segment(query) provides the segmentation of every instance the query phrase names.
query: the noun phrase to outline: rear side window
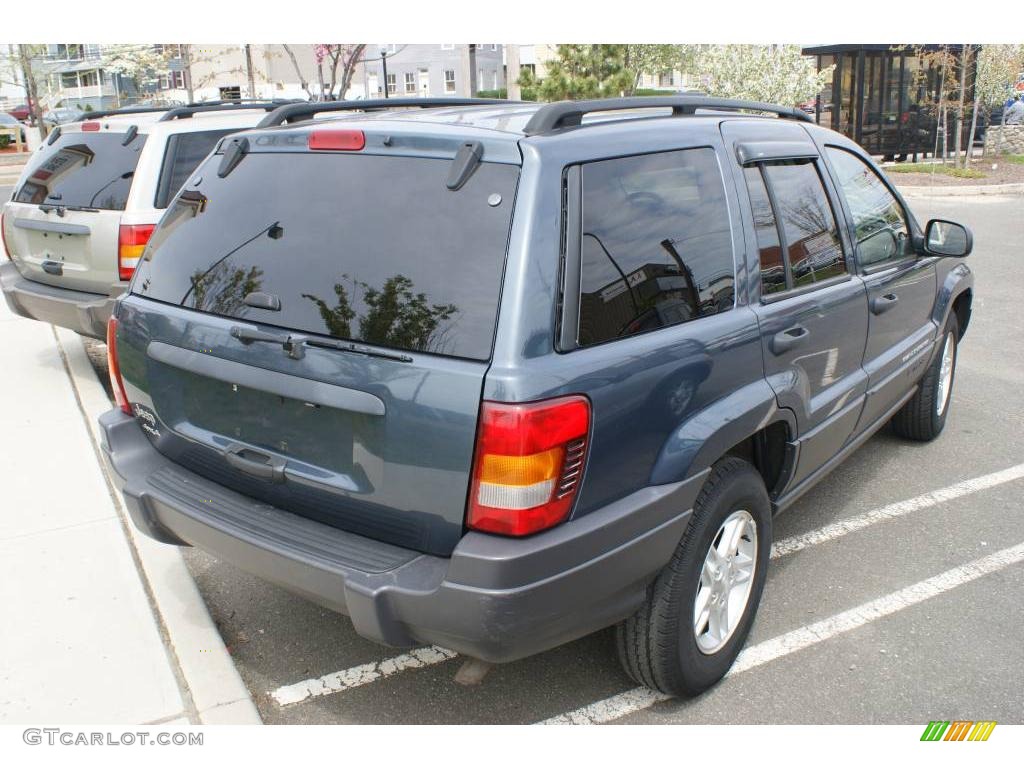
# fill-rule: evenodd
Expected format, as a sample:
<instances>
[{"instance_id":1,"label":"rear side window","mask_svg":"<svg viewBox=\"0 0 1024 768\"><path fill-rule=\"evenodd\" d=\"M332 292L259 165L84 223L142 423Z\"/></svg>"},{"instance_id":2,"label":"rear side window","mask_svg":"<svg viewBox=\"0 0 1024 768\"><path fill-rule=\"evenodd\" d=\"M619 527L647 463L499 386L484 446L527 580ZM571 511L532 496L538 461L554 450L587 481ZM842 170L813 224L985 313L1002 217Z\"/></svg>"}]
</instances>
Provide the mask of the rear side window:
<instances>
[{"instance_id":1,"label":"rear side window","mask_svg":"<svg viewBox=\"0 0 1024 768\"><path fill-rule=\"evenodd\" d=\"M452 160L360 154L326 154L250 152L226 178L217 176L218 155L200 168L198 185L190 182L168 208L138 267L131 289L140 295L204 312L383 346L482 360L490 358L519 166L483 162L457 192L445 187ZM278 311L246 304L246 296L256 292L273 295L281 304Z\"/></svg>"},{"instance_id":2,"label":"rear side window","mask_svg":"<svg viewBox=\"0 0 1024 768\"><path fill-rule=\"evenodd\" d=\"M761 266L762 293L768 295L806 287L815 283L846 274L846 265L836 222L833 212L815 164L807 161L786 161L747 168L744 172L754 215Z\"/></svg>"},{"instance_id":3,"label":"rear side window","mask_svg":"<svg viewBox=\"0 0 1024 768\"><path fill-rule=\"evenodd\" d=\"M196 168L214 148L219 140L238 129L199 131L173 134L168 137L154 205L158 209L166 208L170 201Z\"/></svg>"},{"instance_id":4,"label":"rear side window","mask_svg":"<svg viewBox=\"0 0 1024 768\"><path fill-rule=\"evenodd\" d=\"M731 309L734 303L734 266L731 232L723 182L714 149L700 148L592 162L582 166L581 292L578 341L581 347L685 322Z\"/></svg>"},{"instance_id":5,"label":"rear side window","mask_svg":"<svg viewBox=\"0 0 1024 768\"><path fill-rule=\"evenodd\" d=\"M133 176L146 140L146 135L137 134L125 145L126 133L102 132L71 132L62 134L53 145L46 145L35 155L27 172L25 181L17 191L14 198L16 202L90 208L109 210L123 210L130 192Z\"/></svg>"}]
</instances>

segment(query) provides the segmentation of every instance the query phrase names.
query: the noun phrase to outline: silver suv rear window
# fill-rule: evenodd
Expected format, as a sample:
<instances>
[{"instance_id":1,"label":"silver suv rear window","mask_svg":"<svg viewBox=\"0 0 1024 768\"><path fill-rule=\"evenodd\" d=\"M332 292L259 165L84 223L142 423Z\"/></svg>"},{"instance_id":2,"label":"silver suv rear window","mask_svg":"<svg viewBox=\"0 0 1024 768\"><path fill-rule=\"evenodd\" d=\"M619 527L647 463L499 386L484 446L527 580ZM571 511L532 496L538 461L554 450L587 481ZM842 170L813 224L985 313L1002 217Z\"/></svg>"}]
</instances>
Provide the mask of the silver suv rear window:
<instances>
[{"instance_id":1,"label":"silver suv rear window","mask_svg":"<svg viewBox=\"0 0 1024 768\"><path fill-rule=\"evenodd\" d=\"M124 210L137 164L146 140L146 135L136 134L128 144L124 143L127 134L116 132L75 132L62 134L52 145L44 145L31 160L24 182L13 197L16 202L111 210Z\"/></svg>"}]
</instances>

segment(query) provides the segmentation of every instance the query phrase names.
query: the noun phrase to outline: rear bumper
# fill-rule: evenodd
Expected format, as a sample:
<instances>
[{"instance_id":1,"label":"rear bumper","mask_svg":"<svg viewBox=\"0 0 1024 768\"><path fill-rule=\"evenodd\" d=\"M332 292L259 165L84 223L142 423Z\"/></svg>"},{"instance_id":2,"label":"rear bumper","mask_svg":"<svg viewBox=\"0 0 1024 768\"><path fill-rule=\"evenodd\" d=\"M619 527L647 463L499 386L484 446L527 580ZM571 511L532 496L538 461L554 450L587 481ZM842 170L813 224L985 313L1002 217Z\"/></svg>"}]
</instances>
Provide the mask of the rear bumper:
<instances>
[{"instance_id":1,"label":"rear bumper","mask_svg":"<svg viewBox=\"0 0 1024 768\"><path fill-rule=\"evenodd\" d=\"M342 531L255 501L179 467L154 449L135 419L114 409L100 417L104 455L136 528L161 542L193 545L256 575L349 616L358 634L386 645L403 646L431 643L490 662L506 662L544 651L620 621L635 612L645 598L647 586L670 559L684 531L705 474L674 484L647 488L588 515L536 536L516 540L472 532L465 534L449 558L426 555Z\"/></svg>"},{"instance_id":2,"label":"rear bumper","mask_svg":"<svg viewBox=\"0 0 1024 768\"><path fill-rule=\"evenodd\" d=\"M13 312L24 317L54 324L99 339L105 339L106 325L117 297L76 291L35 282L22 276L13 262L0 263L0 288L8 305Z\"/></svg>"}]
</instances>

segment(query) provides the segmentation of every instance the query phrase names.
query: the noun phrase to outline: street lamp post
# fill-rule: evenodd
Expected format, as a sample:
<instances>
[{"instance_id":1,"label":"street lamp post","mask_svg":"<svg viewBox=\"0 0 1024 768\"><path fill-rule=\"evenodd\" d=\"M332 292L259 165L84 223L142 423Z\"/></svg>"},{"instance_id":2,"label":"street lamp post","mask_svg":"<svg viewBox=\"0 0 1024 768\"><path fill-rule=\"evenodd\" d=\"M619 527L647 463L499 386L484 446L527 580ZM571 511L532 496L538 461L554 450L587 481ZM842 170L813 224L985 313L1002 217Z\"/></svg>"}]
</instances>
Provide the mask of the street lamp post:
<instances>
[{"instance_id":1,"label":"street lamp post","mask_svg":"<svg viewBox=\"0 0 1024 768\"><path fill-rule=\"evenodd\" d=\"M380 51L382 63L384 99L389 98L389 93L386 58L387 56L387 50L381 47Z\"/></svg>"}]
</instances>

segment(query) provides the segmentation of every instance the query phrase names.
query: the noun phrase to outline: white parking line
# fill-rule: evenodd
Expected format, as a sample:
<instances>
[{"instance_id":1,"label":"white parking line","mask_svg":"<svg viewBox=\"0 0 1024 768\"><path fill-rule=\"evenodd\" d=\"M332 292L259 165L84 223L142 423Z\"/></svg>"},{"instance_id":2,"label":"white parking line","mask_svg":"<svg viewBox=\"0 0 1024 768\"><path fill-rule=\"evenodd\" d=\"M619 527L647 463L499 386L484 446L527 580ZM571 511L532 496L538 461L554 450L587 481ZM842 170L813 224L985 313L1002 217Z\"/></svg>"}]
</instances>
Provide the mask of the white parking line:
<instances>
[{"instance_id":1,"label":"white parking line","mask_svg":"<svg viewBox=\"0 0 1024 768\"><path fill-rule=\"evenodd\" d=\"M747 648L739 656L726 677L738 674L795 652L802 650L939 595L984 576L1024 561L1024 542L952 569L841 613ZM597 724L617 719L671 698L665 694L640 687L546 720L541 724Z\"/></svg>"},{"instance_id":2,"label":"white parking line","mask_svg":"<svg viewBox=\"0 0 1024 768\"><path fill-rule=\"evenodd\" d=\"M906 500L895 503L774 543L771 558L781 557L887 520L1016 480L1024 477L1024 463L1009 468L958 483ZM386 660L358 666L316 678L281 687L270 693L277 703L283 706L361 686L403 671L432 665L454 658L457 653L436 647L426 647ZM572 717L578 712L588 712L582 722L604 722L650 706L669 697L641 687L559 717ZM745 655L741 655L729 674L734 674Z\"/></svg>"},{"instance_id":3,"label":"white parking line","mask_svg":"<svg viewBox=\"0 0 1024 768\"><path fill-rule=\"evenodd\" d=\"M813 545L820 544L885 520L896 518L910 513L1000 485L1024 477L1024 464L1019 464L1006 469L951 485L910 499L898 502L795 536L778 541L773 545L771 558L778 558L798 551Z\"/></svg>"},{"instance_id":4,"label":"white parking line","mask_svg":"<svg viewBox=\"0 0 1024 768\"><path fill-rule=\"evenodd\" d=\"M431 646L413 650L399 656L381 661L361 665L320 677L281 687L269 693L280 706L298 703L312 697L327 695L362 686L405 670L426 667L446 661L457 656L455 652L435 646Z\"/></svg>"}]
</instances>

